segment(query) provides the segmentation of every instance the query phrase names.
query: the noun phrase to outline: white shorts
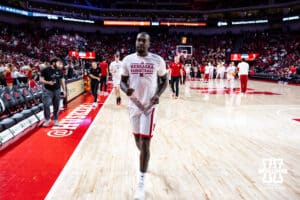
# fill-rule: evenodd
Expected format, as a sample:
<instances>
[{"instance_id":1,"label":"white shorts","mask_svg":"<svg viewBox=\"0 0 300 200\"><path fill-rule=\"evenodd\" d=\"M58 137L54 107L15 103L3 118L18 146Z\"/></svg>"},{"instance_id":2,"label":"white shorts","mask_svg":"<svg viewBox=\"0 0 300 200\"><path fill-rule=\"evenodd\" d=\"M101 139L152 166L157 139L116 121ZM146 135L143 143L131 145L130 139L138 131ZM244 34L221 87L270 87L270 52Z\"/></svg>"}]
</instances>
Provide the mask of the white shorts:
<instances>
[{"instance_id":1,"label":"white shorts","mask_svg":"<svg viewBox=\"0 0 300 200\"><path fill-rule=\"evenodd\" d=\"M137 108L133 107L129 107L129 111L130 121L132 129L133 134L138 136L142 136L147 138L151 138L153 136L153 132L155 127L156 117L156 108L154 107L150 109L145 113L144 113Z\"/></svg>"},{"instance_id":2,"label":"white shorts","mask_svg":"<svg viewBox=\"0 0 300 200\"><path fill-rule=\"evenodd\" d=\"M116 87L120 87L120 81L122 80L118 79L113 79L113 86Z\"/></svg>"}]
</instances>

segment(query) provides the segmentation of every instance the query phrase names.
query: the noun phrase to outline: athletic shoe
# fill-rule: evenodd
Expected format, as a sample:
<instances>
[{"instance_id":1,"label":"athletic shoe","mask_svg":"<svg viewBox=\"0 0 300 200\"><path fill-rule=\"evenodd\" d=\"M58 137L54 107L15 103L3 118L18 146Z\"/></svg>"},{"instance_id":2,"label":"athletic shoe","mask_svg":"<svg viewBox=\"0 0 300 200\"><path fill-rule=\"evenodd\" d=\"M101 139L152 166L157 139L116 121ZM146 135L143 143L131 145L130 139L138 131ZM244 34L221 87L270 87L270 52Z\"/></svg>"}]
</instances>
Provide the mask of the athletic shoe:
<instances>
[{"instance_id":1,"label":"athletic shoe","mask_svg":"<svg viewBox=\"0 0 300 200\"><path fill-rule=\"evenodd\" d=\"M134 200L144 200L145 196L144 184L141 180L138 184L137 189L134 195Z\"/></svg>"},{"instance_id":2,"label":"athletic shoe","mask_svg":"<svg viewBox=\"0 0 300 200\"><path fill-rule=\"evenodd\" d=\"M116 100L116 104L119 105L121 104L121 98L119 96Z\"/></svg>"},{"instance_id":3,"label":"athletic shoe","mask_svg":"<svg viewBox=\"0 0 300 200\"><path fill-rule=\"evenodd\" d=\"M59 121L58 120L54 120L54 126L59 126Z\"/></svg>"},{"instance_id":4,"label":"athletic shoe","mask_svg":"<svg viewBox=\"0 0 300 200\"><path fill-rule=\"evenodd\" d=\"M50 120L46 120L43 124L43 127L48 127L51 121L51 119L48 119Z\"/></svg>"},{"instance_id":5,"label":"athletic shoe","mask_svg":"<svg viewBox=\"0 0 300 200\"><path fill-rule=\"evenodd\" d=\"M96 102L94 102L93 105L93 107L97 107L98 103Z\"/></svg>"}]
</instances>

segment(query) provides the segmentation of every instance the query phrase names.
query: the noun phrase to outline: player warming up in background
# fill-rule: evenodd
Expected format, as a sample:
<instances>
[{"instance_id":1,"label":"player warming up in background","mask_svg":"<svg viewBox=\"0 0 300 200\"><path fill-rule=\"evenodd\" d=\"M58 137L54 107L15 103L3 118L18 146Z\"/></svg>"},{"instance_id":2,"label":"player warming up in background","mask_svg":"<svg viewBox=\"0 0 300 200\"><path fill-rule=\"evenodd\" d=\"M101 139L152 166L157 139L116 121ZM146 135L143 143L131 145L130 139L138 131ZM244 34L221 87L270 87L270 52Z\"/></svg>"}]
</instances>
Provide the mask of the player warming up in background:
<instances>
[{"instance_id":1,"label":"player warming up in background","mask_svg":"<svg viewBox=\"0 0 300 200\"><path fill-rule=\"evenodd\" d=\"M231 62L227 68L226 70L227 74L226 73L227 79L227 88L230 88L231 90L235 90L235 84L234 82L236 74L236 68L234 64L234 62Z\"/></svg>"},{"instance_id":2,"label":"player warming up in background","mask_svg":"<svg viewBox=\"0 0 300 200\"><path fill-rule=\"evenodd\" d=\"M109 69L112 75L113 85L113 86L115 90L116 100L116 104L119 105L121 104L120 89L121 71L122 62L120 60L120 56L118 52L115 55L115 61L114 61L110 64Z\"/></svg>"},{"instance_id":3,"label":"player warming up in background","mask_svg":"<svg viewBox=\"0 0 300 200\"><path fill-rule=\"evenodd\" d=\"M123 92L130 97L129 104L129 111L130 121L135 139L136 145L140 152L140 161L139 166L140 170L139 174L137 188L133 199L144 199L145 193L144 186L144 182L150 156L150 142L155 124L155 120L156 104L158 104L160 95L164 92L167 86L167 76L166 65L163 59L158 55L148 52L150 45L150 37L146 32L142 32L137 35L136 42L136 52L127 56L123 59L121 81L120 85Z\"/></svg>"},{"instance_id":4,"label":"player warming up in background","mask_svg":"<svg viewBox=\"0 0 300 200\"><path fill-rule=\"evenodd\" d=\"M241 88L241 93L243 96L246 92L247 88L248 76L249 69L249 65L246 61L245 63L245 58L242 58L242 62L239 63L237 67L238 67L239 71L239 75Z\"/></svg>"}]
</instances>

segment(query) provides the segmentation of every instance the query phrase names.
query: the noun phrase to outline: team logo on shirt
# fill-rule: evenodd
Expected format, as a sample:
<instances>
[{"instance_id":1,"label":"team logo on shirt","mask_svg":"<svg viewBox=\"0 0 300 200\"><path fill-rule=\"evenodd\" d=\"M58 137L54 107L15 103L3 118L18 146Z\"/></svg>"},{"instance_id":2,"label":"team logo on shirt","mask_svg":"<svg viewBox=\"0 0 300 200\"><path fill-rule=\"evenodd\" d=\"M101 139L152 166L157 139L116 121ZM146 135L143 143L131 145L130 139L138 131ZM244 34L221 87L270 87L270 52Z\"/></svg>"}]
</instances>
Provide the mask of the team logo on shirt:
<instances>
[{"instance_id":1,"label":"team logo on shirt","mask_svg":"<svg viewBox=\"0 0 300 200\"><path fill-rule=\"evenodd\" d=\"M154 64L152 63L147 63L141 62L143 63L132 63L130 66L130 70L131 74L139 74L140 77L142 77L146 74L153 74L154 70Z\"/></svg>"}]
</instances>

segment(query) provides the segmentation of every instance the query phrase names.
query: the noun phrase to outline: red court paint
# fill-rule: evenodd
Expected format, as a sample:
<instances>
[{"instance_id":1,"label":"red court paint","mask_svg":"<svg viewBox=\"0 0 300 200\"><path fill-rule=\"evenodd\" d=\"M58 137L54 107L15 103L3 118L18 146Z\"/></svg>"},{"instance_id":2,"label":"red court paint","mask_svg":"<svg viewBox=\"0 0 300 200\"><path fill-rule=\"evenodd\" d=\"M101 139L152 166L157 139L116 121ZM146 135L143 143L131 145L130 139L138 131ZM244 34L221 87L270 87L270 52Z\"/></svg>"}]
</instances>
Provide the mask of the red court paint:
<instances>
[{"instance_id":1,"label":"red court paint","mask_svg":"<svg viewBox=\"0 0 300 200\"><path fill-rule=\"evenodd\" d=\"M15 144L7 149L0 153L0 200L39 200L44 199L78 144L83 136L86 132L94 118L100 109L107 97L108 96L100 96L98 108L89 110L87 106L84 108L86 112L86 117L82 120L76 122L82 122L74 126L74 130L63 129L59 129L61 131L58 135L62 136L63 131L67 132L72 131L71 135L64 137L49 137L50 133L58 129L47 128L38 128ZM59 119L60 121L64 119L68 116L72 116L72 112L77 108L78 112L78 106L92 104L93 99L91 94L84 94L71 102L66 111L61 112Z\"/></svg>"},{"instance_id":2,"label":"red court paint","mask_svg":"<svg viewBox=\"0 0 300 200\"><path fill-rule=\"evenodd\" d=\"M272 80L265 80L261 79L249 78L249 80L253 81L266 82L278 84L278 81ZM288 85L293 86L300 86L300 83L288 83Z\"/></svg>"},{"instance_id":3,"label":"red court paint","mask_svg":"<svg viewBox=\"0 0 300 200\"><path fill-rule=\"evenodd\" d=\"M298 122L300 122L300 118L298 119L292 119Z\"/></svg>"},{"instance_id":4,"label":"red court paint","mask_svg":"<svg viewBox=\"0 0 300 200\"><path fill-rule=\"evenodd\" d=\"M223 88L225 89L219 88L214 88L202 87L204 88L198 87L191 87L189 88L193 90L197 90L202 94L239 94L240 92L240 88L236 88L233 90L232 90L228 88ZM246 94L266 95L282 95L278 93L275 93L267 91L255 91L255 89L251 88L247 88Z\"/></svg>"}]
</instances>

